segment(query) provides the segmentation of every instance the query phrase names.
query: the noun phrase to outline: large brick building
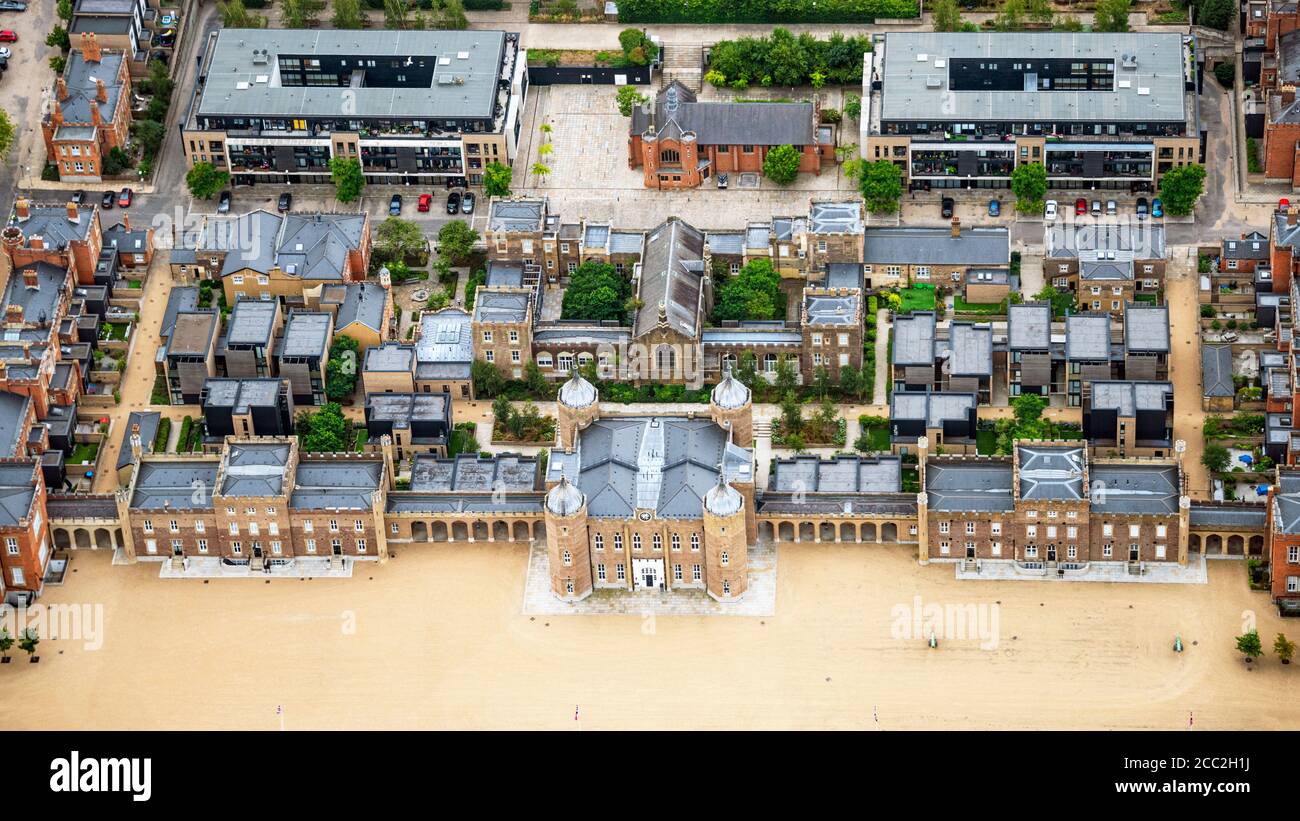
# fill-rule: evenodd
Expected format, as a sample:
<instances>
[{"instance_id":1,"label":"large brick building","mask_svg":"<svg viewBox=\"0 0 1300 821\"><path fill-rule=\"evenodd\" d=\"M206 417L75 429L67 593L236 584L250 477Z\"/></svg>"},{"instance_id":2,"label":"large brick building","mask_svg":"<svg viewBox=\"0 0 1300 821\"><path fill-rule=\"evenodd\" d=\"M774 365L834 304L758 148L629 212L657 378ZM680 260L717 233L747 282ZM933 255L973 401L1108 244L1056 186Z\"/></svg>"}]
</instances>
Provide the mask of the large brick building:
<instances>
[{"instance_id":1,"label":"large brick building","mask_svg":"<svg viewBox=\"0 0 1300 821\"><path fill-rule=\"evenodd\" d=\"M104 157L114 148L124 149L130 136L132 87L126 53L101 50L94 33L81 35L79 46L69 53L63 74L56 81L55 97L41 126L49 162L55 164L61 180L75 182L99 182L104 172Z\"/></svg>"}]
</instances>

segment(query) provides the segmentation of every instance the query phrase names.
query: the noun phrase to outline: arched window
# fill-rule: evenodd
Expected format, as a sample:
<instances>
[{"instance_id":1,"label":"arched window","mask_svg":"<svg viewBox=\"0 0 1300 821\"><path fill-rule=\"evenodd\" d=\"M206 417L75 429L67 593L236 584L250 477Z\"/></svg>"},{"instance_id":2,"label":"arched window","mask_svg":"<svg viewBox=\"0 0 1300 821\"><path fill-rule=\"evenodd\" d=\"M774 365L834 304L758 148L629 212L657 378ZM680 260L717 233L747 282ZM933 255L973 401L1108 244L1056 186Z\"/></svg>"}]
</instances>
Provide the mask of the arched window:
<instances>
[{"instance_id":1,"label":"arched window","mask_svg":"<svg viewBox=\"0 0 1300 821\"><path fill-rule=\"evenodd\" d=\"M662 537L660 533L656 533L652 535L652 546L654 551L662 551Z\"/></svg>"},{"instance_id":2,"label":"arched window","mask_svg":"<svg viewBox=\"0 0 1300 821\"><path fill-rule=\"evenodd\" d=\"M675 149L665 149L660 152L660 162L664 165L679 165L681 162L680 152Z\"/></svg>"},{"instance_id":3,"label":"arched window","mask_svg":"<svg viewBox=\"0 0 1300 821\"><path fill-rule=\"evenodd\" d=\"M541 352L536 356L536 361L539 367L544 368L548 368L552 367L553 362L551 354L548 352Z\"/></svg>"},{"instance_id":4,"label":"arched window","mask_svg":"<svg viewBox=\"0 0 1300 821\"><path fill-rule=\"evenodd\" d=\"M767 373L775 373L777 369L778 359L777 355L773 353L768 353L764 355L763 363L764 371Z\"/></svg>"},{"instance_id":5,"label":"arched window","mask_svg":"<svg viewBox=\"0 0 1300 821\"><path fill-rule=\"evenodd\" d=\"M566 549L562 554L562 563L566 566L570 566L572 562L572 557L570 551Z\"/></svg>"},{"instance_id":6,"label":"arched window","mask_svg":"<svg viewBox=\"0 0 1300 821\"><path fill-rule=\"evenodd\" d=\"M642 543L641 537L639 533L634 533L632 538L633 550L640 550Z\"/></svg>"},{"instance_id":7,"label":"arched window","mask_svg":"<svg viewBox=\"0 0 1300 821\"><path fill-rule=\"evenodd\" d=\"M671 545L673 551L680 551L681 547L681 542L680 535L674 532L671 536Z\"/></svg>"},{"instance_id":8,"label":"arched window","mask_svg":"<svg viewBox=\"0 0 1300 821\"><path fill-rule=\"evenodd\" d=\"M691 547L692 551L698 551L700 547L700 538L698 533L691 533Z\"/></svg>"},{"instance_id":9,"label":"arched window","mask_svg":"<svg viewBox=\"0 0 1300 821\"><path fill-rule=\"evenodd\" d=\"M570 353L560 353L557 358L557 364L556 369L563 373L567 373L573 371L573 355Z\"/></svg>"},{"instance_id":10,"label":"arched window","mask_svg":"<svg viewBox=\"0 0 1300 821\"><path fill-rule=\"evenodd\" d=\"M675 351L671 345L661 345L656 350L656 367L660 378L671 376L675 369Z\"/></svg>"},{"instance_id":11,"label":"arched window","mask_svg":"<svg viewBox=\"0 0 1300 821\"><path fill-rule=\"evenodd\" d=\"M733 353L729 352L723 354L721 359L724 366L730 366L734 371L737 367L738 363L738 357Z\"/></svg>"},{"instance_id":12,"label":"arched window","mask_svg":"<svg viewBox=\"0 0 1300 821\"><path fill-rule=\"evenodd\" d=\"M603 534L596 533L593 538L594 550L603 550L604 545Z\"/></svg>"},{"instance_id":13,"label":"arched window","mask_svg":"<svg viewBox=\"0 0 1300 821\"><path fill-rule=\"evenodd\" d=\"M729 555L727 551L722 551L720 554L720 562L721 566L728 566L729 562Z\"/></svg>"}]
</instances>

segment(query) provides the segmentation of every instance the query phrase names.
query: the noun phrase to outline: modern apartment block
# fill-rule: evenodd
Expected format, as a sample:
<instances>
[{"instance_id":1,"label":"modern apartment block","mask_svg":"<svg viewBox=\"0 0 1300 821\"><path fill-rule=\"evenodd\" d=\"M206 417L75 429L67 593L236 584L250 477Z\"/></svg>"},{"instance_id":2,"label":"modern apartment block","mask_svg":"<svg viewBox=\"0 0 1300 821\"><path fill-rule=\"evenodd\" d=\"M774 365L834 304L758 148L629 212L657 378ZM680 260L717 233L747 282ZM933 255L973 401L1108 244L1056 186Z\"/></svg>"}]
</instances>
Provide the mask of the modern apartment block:
<instances>
[{"instance_id":1,"label":"modern apartment block","mask_svg":"<svg viewBox=\"0 0 1300 821\"><path fill-rule=\"evenodd\" d=\"M450 31L224 29L211 34L203 48L198 79L181 130L188 165L206 161L232 174L234 185L330 182L329 160L338 157L358 160L369 183L431 185L450 177L464 177L478 184L488 162L508 164L514 159L528 77L517 34L483 30Z\"/></svg>"},{"instance_id":2,"label":"modern apartment block","mask_svg":"<svg viewBox=\"0 0 1300 821\"><path fill-rule=\"evenodd\" d=\"M868 161L890 160L899 166L910 189L1009 188L1012 170L1024 162L1043 163L1050 188L1151 191L1166 170L1198 162L1203 153L1195 92L1196 80L1192 38L1179 33L939 32L889 32L878 38L863 88L864 156Z\"/></svg>"}]
</instances>

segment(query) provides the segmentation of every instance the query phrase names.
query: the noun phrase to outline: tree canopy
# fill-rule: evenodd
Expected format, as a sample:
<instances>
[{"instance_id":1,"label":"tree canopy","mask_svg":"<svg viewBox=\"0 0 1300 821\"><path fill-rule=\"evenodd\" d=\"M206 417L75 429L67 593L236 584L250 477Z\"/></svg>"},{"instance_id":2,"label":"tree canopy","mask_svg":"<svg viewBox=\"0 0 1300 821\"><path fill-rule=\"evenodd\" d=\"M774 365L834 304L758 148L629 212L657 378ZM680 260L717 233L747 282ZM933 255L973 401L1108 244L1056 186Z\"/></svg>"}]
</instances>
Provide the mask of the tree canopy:
<instances>
[{"instance_id":1,"label":"tree canopy","mask_svg":"<svg viewBox=\"0 0 1300 821\"><path fill-rule=\"evenodd\" d=\"M1164 210L1171 215L1181 216L1190 214L1195 206L1197 200L1203 192L1206 173L1203 165L1188 165L1169 169L1161 178L1159 186Z\"/></svg>"},{"instance_id":2,"label":"tree canopy","mask_svg":"<svg viewBox=\"0 0 1300 821\"><path fill-rule=\"evenodd\" d=\"M390 216L377 226L374 250L385 260L404 260L409 257L415 257L423 255L428 246L427 240L419 224L399 217Z\"/></svg>"},{"instance_id":3,"label":"tree canopy","mask_svg":"<svg viewBox=\"0 0 1300 821\"><path fill-rule=\"evenodd\" d=\"M780 292L780 276L768 259L758 258L745 265L738 274L726 280L717 290L713 315L714 321L739 320L767 320L778 318L778 311L784 307Z\"/></svg>"},{"instance_id":4,"label":"tree canopy","mask_svg":"<svg viewBox=\"0 0 1300 821\"><path fill-rule=\"evenodd\" d=\"M343 334L336 334L330 346L328 362L326 368L326 393L330 400L341 400L350 397L355 391L358 373L359 355L359 346L356 340Z\"/></svg>"},{"instance_id":5,"label":"tree canopy","mask_svg":"<svg viewBox=\"0 0 1300 821\"><path fill-rule=\"evenodd\" d=\"M308 452L341 452L347 450L347 435L349 426L339 403L331 402L322 406L318 411L301 413L296 421L296 429L300 442L301 449Z\"/></svg>"},{"instance_id":6,"label":"tree canopy","mask_svg":"<svg viewBox=\"0 0 1300 821\"><path fill-rule=\"evenodd\" d=\"M709 66L713 84L742 88L752 85L771 86L797 86L810 84L814 73L820 74L825 82L836 84L859 84L862 78L863 53L873 50L869 36L847 36L837 32L823 41L806 32L796 37L785 28L774 28L770 37L745 37L720 42L712 47Z\"/></svg>"},{"instance_id":7,"label":"tree canopy","mask_svg":"<svg viewBox=\"0 0 1300 821\"><path fill-rule=\"evenodd\" d=\"M340 202L349 203L357 200L360 196L365 184L364 176L359 160L354 158L334 157L329 160L331 180L336 187L336 199Z\"/></svg>"},{"instance_id":8,"label":"tree canopy","mask_svg":"<svg viewBox=\"0 0 1300 821\"><path fill-rule=\"evenodd\" d=\"M569 286L565 289L562 305L562 318L595 321L614 320L625 321L628 313L627 304L631 294L631 286L629 281L617 273L611 264L589 259L580 265L571 276Z\"/></svg>"},{"instance_id":9,"label":"tree canopy","mask_svg":"<svg viewBox=\"0 0 1300 821\"><path fill-rule=\"evenodd\" d=\"M480 235L469 226L464 220L456 219L443 225L438 234L438 247L440 256L448 259L456 264L462 264L472 255L474 246L480 240Z\"/></svg>"},{"instance_id":10,"label":"tree canopy","mask_svg":"<svg viewBox=\"0 0 1300 821\"><path fill-rule=\"evenodd\" d=\"M858 184L866 207L871 213L888 213L897 211L903 191L901 172L897 165L887 160L858 164L857 169Z\"/></svg>"},{"instance_id":11,"label":"tree canopy","mask_svg":"<svg viewBox=\"0 0 1300 821\"><path fill-rule=\"evenodd\" d=\"M1031 213L1041 211L1044 206L1044 200L1047 190L1047 179L1045 167L1041 163L1027 162L1019 165L1012 171L1011 182L1012 190L1017 199L1017 209L1023 213Z\"/></svg>"},{"instance_id":12,"label":"tree canopy","mask_svg":"<svg viewBox=\"0 0 1300 821\"><path fill-rule=\"evenodd\" d=\"M209 162L198 162L186 173L186 184L192 196L199 199L210 199L223 189L230 179L229 173L225 171L219 171Z\"/></svg>"},{"instance_id":13,"label":"tree canopy","mask_svg":"<svg viewBox=\"0 0 1300 821\"><path fill-rule=\"evenodd\" d=\"M1098 0L1094 10L1094 17L1093 30L1100 32L1125 32L1129 30L1128 16L1131 10L1132 0Z\"/></svg>"},{"instance_id":14,"label":"tree canopy","mask_svg":"<svg viewBox=\"0 0 1300 821\"><path fill-rule=\"evenodd\" d=\"M764 174L767 178L780 185L788 185L794 181L798 175L801 156L800 152L791 145L780 145L772 148L764 158L763 169Z\"/></svg>"},{"instance_id":15,"label":"tree canopy","mask_svg":"<svg viewBox=\"0 0 1300 821\"><path fill-rule=\"evenodd\" d=\"M15 139L15 130L11 120L7 112L0 110L0 159L4 159L8 154L12 147Z\"/></svg>"},{"instance_id":16,"label":"tree canopy","mask_svg":"<svg viewBox=\"0 0 1300 821\"><path fill-rule=\"evenodd\" d=\"M1054 318L1062 317L1073 307L1075 300L1074 295L1069 289L1059 290L1051 284L1047 284L1033 296L1035 300L1050 303L1052 307L1052 314Z\"/></svg>"},{"instance_id":17,"label":"tree canopy","mask_svg":"<svg viewBox=\"0 0 1300 821\"><path fill-rule=\"evenodd\" d=\"M513 173L512 168L495 161L487 164L484 170L484 178L483 182L485 195L489 197L509 197Z\"/></svg>"}]
</instances>

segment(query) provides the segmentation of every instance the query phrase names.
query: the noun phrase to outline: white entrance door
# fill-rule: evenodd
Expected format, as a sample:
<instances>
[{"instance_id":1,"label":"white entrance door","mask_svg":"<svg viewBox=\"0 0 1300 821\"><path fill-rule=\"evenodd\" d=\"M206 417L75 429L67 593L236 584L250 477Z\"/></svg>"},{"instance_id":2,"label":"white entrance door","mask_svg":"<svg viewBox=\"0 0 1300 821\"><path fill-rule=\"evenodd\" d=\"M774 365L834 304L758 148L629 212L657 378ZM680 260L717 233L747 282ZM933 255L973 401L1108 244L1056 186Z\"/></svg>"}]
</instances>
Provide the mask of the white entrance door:
<instances>
[{"instance_id":1,"label":"white entrance door","mask_svg":"<svg viewBox=\"0 0 1300 821\"><path fill-rule=\"evenodd\" d=\"M663 563L661 559L633 559L633 568L635 589L658 589L663 580Z\"/></svg>"}]
</instances>

